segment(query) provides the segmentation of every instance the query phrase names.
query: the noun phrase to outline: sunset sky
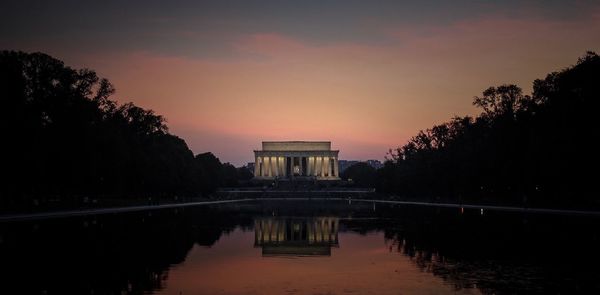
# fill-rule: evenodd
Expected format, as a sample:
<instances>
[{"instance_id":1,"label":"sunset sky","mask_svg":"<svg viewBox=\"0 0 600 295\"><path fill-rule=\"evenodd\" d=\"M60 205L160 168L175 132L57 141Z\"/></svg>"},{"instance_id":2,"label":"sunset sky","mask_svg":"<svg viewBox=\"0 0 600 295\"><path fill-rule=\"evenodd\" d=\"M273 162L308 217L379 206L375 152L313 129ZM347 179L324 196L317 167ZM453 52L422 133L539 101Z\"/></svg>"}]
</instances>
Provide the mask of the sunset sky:
<instances>
[{"instance_id":1,"label":"sunset sky","mask_svg":"<svg viewBox=\"0 0 600 295\"><path fill-rule=\"evenodd\" d=\"M600 51L600 1L221 1L1 1L0 6L0 49L46 52L75 68L89 67L110 80L118 90L114 98L121 103L131 101L165 116L171 132L183 138L195 153L211 151L223 161L241 165L253 160L252 149L258 149L262 140L330 140L342 159L382 159L388 149L401 145L418 131L460 115L477 114L471 100L487 87L508 83L520 85L528 94L533 80L572 64L588 50Z\"/></svg>"}]
</instances>

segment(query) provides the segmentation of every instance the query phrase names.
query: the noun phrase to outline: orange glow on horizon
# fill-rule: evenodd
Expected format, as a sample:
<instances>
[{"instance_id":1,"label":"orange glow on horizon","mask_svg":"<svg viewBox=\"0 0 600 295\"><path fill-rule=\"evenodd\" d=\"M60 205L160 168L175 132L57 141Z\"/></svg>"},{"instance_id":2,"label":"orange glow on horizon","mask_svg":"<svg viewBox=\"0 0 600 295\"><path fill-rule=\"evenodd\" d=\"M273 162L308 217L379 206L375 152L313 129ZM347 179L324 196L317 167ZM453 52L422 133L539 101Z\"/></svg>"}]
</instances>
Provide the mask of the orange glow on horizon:
<instances>
[{"instance_id":1,"label":"orange glow on horizon","mask_svg":"<svg viewBox=\"0 0 600 295\"><path fill-rule=\"evenodd\" d=\"M335 149L340 149L340 159L383 159L388 149L400 146L420 130L445 121L456 115L473 115L478 112L471 104L472 98L490 86L511 83L521 86L527 94L533 80L573 63L586 50L597 48L600 34L600 17L596 16L587 23L533 20L518 20L492 16L488 18L456 23L451 26L430 28L426 35L410 28L390 27L385 32L393 41L383 44L336 42L316 44L276 33L250 34L235 40L236 56L208 58L159 55L148 52L113 53L100 56L81 56L72 61L65 59L67 63L91 68L114 83L117 90L116 98L121 102L131 101L165 116L171 131L185 139L195 153L212 151L223 160L239 165L252 161L252 151L263 140L331 140Z\"/></svg>"}]
</instances>

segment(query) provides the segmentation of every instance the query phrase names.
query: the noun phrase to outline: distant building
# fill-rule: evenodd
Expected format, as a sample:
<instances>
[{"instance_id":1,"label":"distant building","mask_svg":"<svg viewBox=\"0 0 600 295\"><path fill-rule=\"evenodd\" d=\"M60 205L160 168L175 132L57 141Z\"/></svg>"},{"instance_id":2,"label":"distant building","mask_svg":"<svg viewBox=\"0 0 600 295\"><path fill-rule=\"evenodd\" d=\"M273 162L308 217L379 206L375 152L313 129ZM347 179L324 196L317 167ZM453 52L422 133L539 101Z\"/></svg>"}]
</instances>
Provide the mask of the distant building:
<instances>
[{"instance_id":1,"label":"distant building","mask_svg":"<svg viewBox=\"0 0 600 295\"><path fill-rule=\"evenodd\" d=\"M384 166L382 162L378 160L372 159L371 160L367 160L366 163L373 167L373 168L378 169L382 168Z\"/></svg>"},{"instance_id":2,"label":"distant building","mask_svg":"<svg viewBox=\"0 0 600 295\"><path fill-rule=\"evenodd\" d=\"M331 142L301 141L266 141L262 143L262 150L254 150L255 157L254 172L255 179L306 178L321 180L340 180L339 175L338 150L331 150Z\"/></svg>"},{"instance_id":3,"label":"distant building","mask_svg":"<svg viewBox=\"0 0 600 295\"><path fill-rule=\"evenodd\" d=\"M353 160L341 160L340 159L339 164L340 173L344 171L351 166L355 164L359 163L359 161Z\"/></svg>"},{"instance_id":4,"label":"distant building","mask_svg":"<svg viewBox=\"0 0 600 295\"><path fill-rule=\"evenodd\" d=\"M363 162L363 161L351 160L339 160L340 169L340 173L344 171L351 166L358 163ZM364 162L376 169L380 169L384 166L382 162L378 160L372 159L365 161Z\"/></svg>"},{"instance_id":5,"label":"distant building","mask_svg":"<svg viewBox=\"0 0 600 295\"><path fill-rule=\"evenodd\" d=\"M255 168L255 163L253 162L249 162L248 164L247 162L246 168L253 173L254 173L255 169L254 166Z\"/></svg>"}]
</instances>

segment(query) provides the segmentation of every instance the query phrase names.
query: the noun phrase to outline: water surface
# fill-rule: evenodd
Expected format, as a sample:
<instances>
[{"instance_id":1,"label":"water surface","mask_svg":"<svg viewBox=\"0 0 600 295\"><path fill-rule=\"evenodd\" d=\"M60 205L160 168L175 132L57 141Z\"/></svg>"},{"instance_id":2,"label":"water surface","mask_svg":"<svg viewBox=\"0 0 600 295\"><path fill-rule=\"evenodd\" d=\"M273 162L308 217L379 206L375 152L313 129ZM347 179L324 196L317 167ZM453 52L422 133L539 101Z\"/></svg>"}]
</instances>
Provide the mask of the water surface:
<instances>
[{"instance_id":1,"label":"water surface","mask_svg":"<svg viewBox=\"0 0 600 295\"><path fill-rule=\"evenodd\" d=\"M335 201L252 201L251 202L39 221L0 223L1 293L48 294L351 294L564 294L597 292L600 288L600 273L598 269L599 218L418 207Z\"/></svg>"}]
</instances>

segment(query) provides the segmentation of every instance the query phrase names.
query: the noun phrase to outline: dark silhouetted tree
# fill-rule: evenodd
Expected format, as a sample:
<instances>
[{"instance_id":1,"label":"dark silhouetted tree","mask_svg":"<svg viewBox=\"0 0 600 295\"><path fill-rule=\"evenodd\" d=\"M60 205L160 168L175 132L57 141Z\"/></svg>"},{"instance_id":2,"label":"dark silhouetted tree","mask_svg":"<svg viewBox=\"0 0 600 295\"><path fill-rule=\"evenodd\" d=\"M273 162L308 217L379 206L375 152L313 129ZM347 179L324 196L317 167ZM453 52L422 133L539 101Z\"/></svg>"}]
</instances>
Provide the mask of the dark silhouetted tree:
<instances>
[{"instance_id":1,"label":"dark silhouetted tree","mask_svg":"<svg viewBox=\"0 0 600 295\"><path fill-rule=\"evenodd\" d=\"M367 163L363 162L359 162L349 167L343 171L340 175L342 179L347 180L352 180L357 186L366 187L374 187L376 180L376 169Z\"/></svg>"},{"instance_id":2,"label":"dark silhouetted tree","mask_svg":"<svg viewBox=\"0 0 600 295\"><path fill-rule=\"evenodd\" d=\"M45 54L2 51L0 55L0 121L3 141L0 159L5 172L0 188L0 201L5 205L31 204L31 199L42 199L80 200L83 196L130 198L153 196L189 195L208 194L224 183L221 163L211 154L202 154L195 157L182 139L169 133L164 117L130 103L119 105L110 97L116 92L108 80L99 78L94 71L86 69L76 70L64 65L64 63ZM232 183L238 179L227 179L228 183Z\"/></svg>"},{"instance_id":3,"label":"dark silhouetted tree","mask_svg":"<svg viewBox=\"0 0 600 295\"><path fill-rule=\"evenodd\" d=\"M594 172L600 163L600 157L594 145L600 138L597 115L600 98L600 57L590 51L573 66L550 74L546 78L534 81L532 95L524 95L517 85L503 85L486 89L481 97L475 97L473 104L483 110L477 118L457 117L449 122L420 132L401 147L390 151L387 162L378 172L377 189L410 198L436 200L509 203L530 206L600 206Z\"/></svg>"}]
</instances>

